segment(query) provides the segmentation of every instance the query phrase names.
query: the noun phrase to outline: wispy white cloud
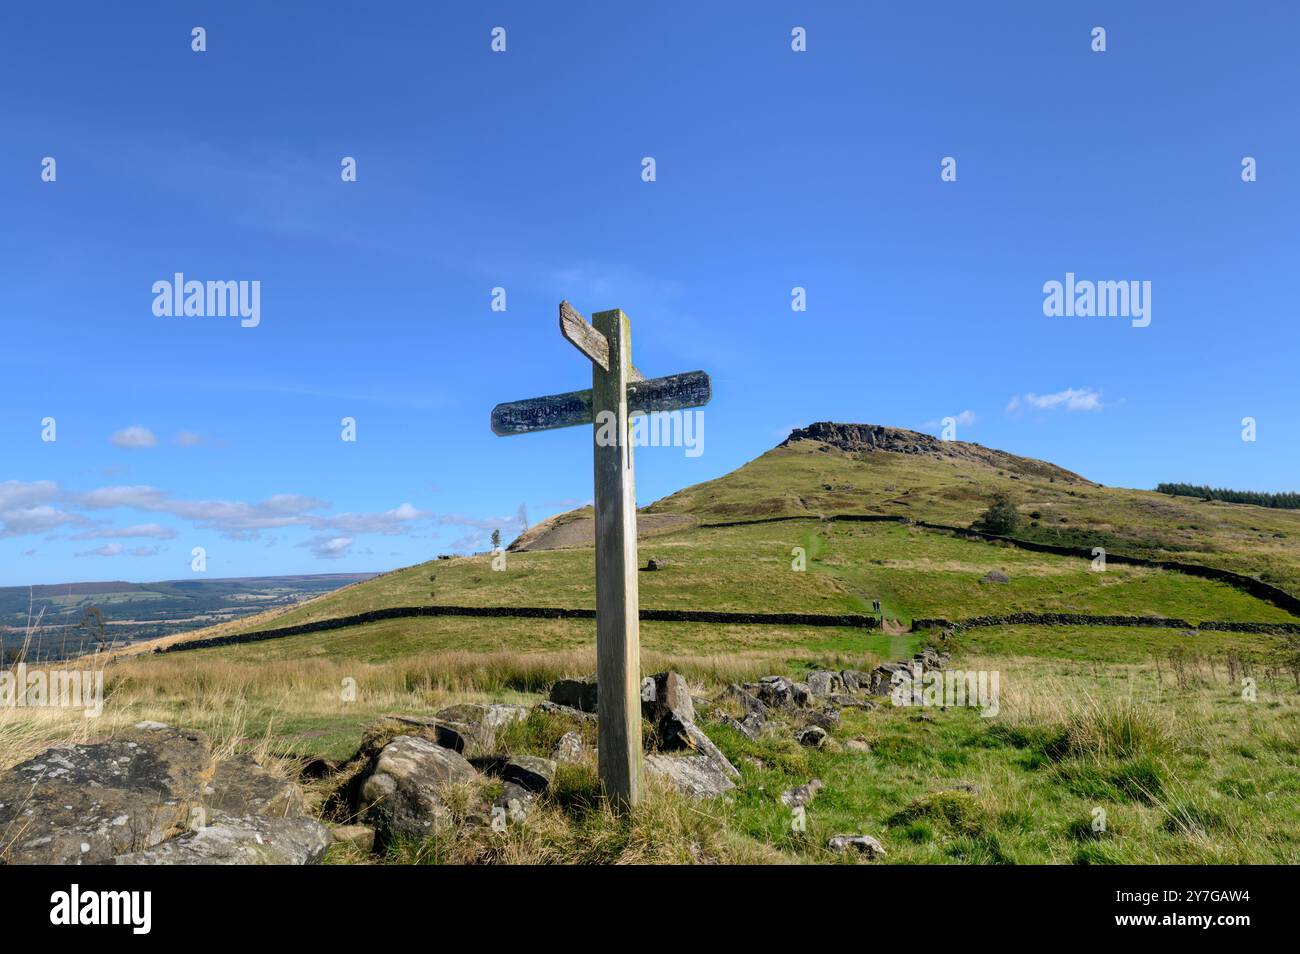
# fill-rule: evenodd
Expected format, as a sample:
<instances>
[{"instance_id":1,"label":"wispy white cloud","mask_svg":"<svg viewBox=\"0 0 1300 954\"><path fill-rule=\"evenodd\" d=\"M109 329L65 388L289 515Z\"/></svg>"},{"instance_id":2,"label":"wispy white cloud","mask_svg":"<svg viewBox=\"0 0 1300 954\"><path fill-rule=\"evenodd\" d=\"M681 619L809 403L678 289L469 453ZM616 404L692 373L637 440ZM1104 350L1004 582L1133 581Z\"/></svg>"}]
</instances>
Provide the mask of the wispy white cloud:
<instances>
[{"instance_id":1,"label":"wispy white cloud","mask_svg":"<svg viewBox=\"0 0 1300 954\"><path fill-rule=\"evenodd\" d=\"M1016 413L1025 408L1048 411L1064 409L1069 412L1078 411L1100 411L1104 406L1101 392L1090 387L1070 388L1048 394L1026 393L1023 397L1016 395L1011 398L1006 409L1007 413Z\"/></svg>"},{"instance_id":2,"label":"wispy white cloud","mask_svg":"<svg viewBox=\"0 0 1300 954\"><path fill-rule=\"evenodd\" d=\"M127 449L138 449L155 447L158 443L157 437L151 429L138 425L133 425L115 432L108 438L114 446Z\"/></svg>"},{"instance_id":3,"label":"wispy white cloud","mask_svg":"<svg viewBox=\"0 0 1300 954\"><path fill-rule=\"evenodd\" d=\"M59 493L58 484L52 481L25 482L9 480L0 484L0 537L12 537L38 533L44 533L69 525L80 525L88 522L84 517L52 505Z\"/></svg>"},{"instance_id":4,"label":"wispy white cloud","mask_svg":"<svg viewBox=\"0 0 1300 954\"><path fill-rule=\"evenodd\" d=\"M151 538L163 540L176 538L176 531L155 522L121 527L101 527L81 532L69 538L75 540L109 539L120 538Z\"/></svg>"},{"instance_id":5,"label":"wispy white cloud","mask_svg":"<svg viewBox=\"0 0 1300 954\"><path fill-rule=\"evenodd\" d=\"M321 559L337 559L346 556L355 539L351 537L331 537L327 535L319 535L300 542L297 546L307 548L317 557Z\"/></svg>"},{"instance_id":6,"label":"wispy white cloud","mask_svg":"<svg viewBox=\"0 0 1300 954\"><path fill-rule=\"evenodd\" d=\"M950 416L958 427L967 427L973 425L977 419L976 413L969 409L966 409L955 415L946 415L944 419L931 420L922 425L922 430L935 430L944 426L944 420Z\"/></svg>"},{"instance_id":7,"label":"wispy white cloud","mask_svg":"<svg viewBox=\"0 0 1300 954\"><path fill-rule=\"evenodd\" d=\"M7 480L0 484L0 511L17 507L30 506L52 501L58 495L59 485L55 482L46 480L29 482Z\"/></svg>"},{"instance_id":8,"label":"wispy white cloud","mask_svg":"<svg viewBox=\"0 0 1300 954\"><path fill-rule=\"evenodd\" d=\"M315 533L302 544L324 559L364 553L351 547L354 540L361 535L399 536L437 525L487 532L499 528L505 533L525 529L526 517L522 505L515 515L483 518L457 513L439 515L405 501L387 510L330 513L331 502L304 494L282 493L257 501L183 499L152 485L111 485L80 492L63 491L55 481L18 482L12 480L0 483L0 538L45 533L61 529L75 531L65 539L82 540L176 539L179 529L160 521L144 521L117 526L97 517L102 511L123 510L170 517L202 530L216 531L228 540L255 541L269 532L300 527ZM100 548L79 552L78 556L115 556L125 552L120 544L110 543ZM157 554L159 548L137 547L129 555L144 556Z\"/></svg>"},{"instance_id":9,"label":"wispy white cloud","mask_svg":"<svg viewBox=\"0 0 1300 954\"><path fill-rule=\"evenodd\" d=\"M507 529L516 528L523 529L523 509L510 516L505 516L482 518L478 518L462 514L448 514L439 516L435 522L442 525L466 527L488 531L495 529Z\"/></svg>"},{"instance_id":10,"label":"wispy white cloud","mask_svg":"<svg viewBox=\"0 0 1300 954\"><path fill-rule=\"evenodd\" d=\"M488 540L486 533L480 530L468 533L456 539L449 545L449 549L456 553L472 552L481 548L485 548Z\"/></svg>"},{"instance_id":11,"label":"wispy white cloud","mask_svg":"<svg viewBox=\"0 0 1300 954\"><path fill-rule=\"evenodd\" d=\"M98 556L105 557L114 557L120 555L123 551L122 544L112 543L91 550L74 553L76 557Z\"/></svg>"}]
</instances>

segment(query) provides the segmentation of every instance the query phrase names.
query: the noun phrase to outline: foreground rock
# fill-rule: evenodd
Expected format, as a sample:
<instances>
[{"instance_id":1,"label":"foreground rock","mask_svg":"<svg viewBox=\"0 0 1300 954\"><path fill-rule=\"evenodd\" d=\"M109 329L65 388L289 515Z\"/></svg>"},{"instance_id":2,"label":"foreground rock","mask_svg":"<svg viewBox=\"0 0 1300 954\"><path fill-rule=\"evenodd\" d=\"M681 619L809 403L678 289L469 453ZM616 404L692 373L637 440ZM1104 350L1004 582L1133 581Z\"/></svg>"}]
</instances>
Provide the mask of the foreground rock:
<instances>
[{"instance_id":1,"label":"foreground rock","mask_svg":"<svg viewBox=\"0 0 1300 954\"><path fill-rule=\"evenodd\" d=\"M280 818L305 814L305 807L301 789L291 780L276 776L265 769L250 755L236 755L216 766L212 779L203 789L203 803L206 808L232 816L259 815Z\"/></svg>"},{"instance_id":2,"label":"foreground rock","mask_svg":"<svg viewBox=\"0 0 1300 954\"><path fill-rule=\"evenodd\" d=\"M597 681L593 676L580 679L562 679L553 684L549 696L549 701L557 705L563 706L594 714L597 710Z\"/></svg>"},{"instance_id":3,"label":"foreground rock","mask_svg":"<svg viewBox=\"0 0 1300 954\"><path fill-rule=\"evenodd\" d=\"M540 712L553 717L566 720L575 725L594 725L597 721L597 716L595 712L586 712L569 706L561 705L547 700L534 705L533 711Z\"/></svg>"},{"instance_id":4,"label":"foreground rock","mask_svg":"<svg viewBox=\"0 0 1300 954\"><path fill-rule=\"evenodd\" d=\"M529 711L525 706L506 704L461 704L442 709L435 715L434 724L437 744L467 756L490 752L495 748L498 734L506 726L526 719Z\"/></svg>"},{"instance_id":5,"label":"foreground rock","mask_svg":"<svg viewBox=\"0 0 1300 954\"><path fill-rule=\"evenodd\" d=\"M296 865L320 863L333 839L329 829L315 819L302 816L275 818L256 815L234 816L216 813L207 825L141 851L120 855L113 862L120 865Z\"/></svg>"},{"instance_id":6,"label":"foreground rock","mask_svg":"<svg viewBox=\"0 0 1300 954\"><path fill-rule=\"evenodd\" d=\"M525 822L531 813L537 796L533 791L511 782L505 782L502 791L492 803L494 827L500 827L496 820L499 816L508 822L517 823Z\"/></svg>"},{"instance_id":7,"label":"foreground rock","mask_svg":"<svg viewBox=\"0 0 1300 954\"><path fill-rule=\"evenodd\" d=\"M753 693L738 685L732 684L725 688L718 701L731 701L739 704L746 718L753 715L761 723L770 718L770 711L768 706L764 703Z\"/></svg>"},{"instance_id":8,"label":"foreground rock","mask_svg":"<svg viewBox=\"0 0 1300 954\"><path fill-rule=\"evenodd\" d=\"M668 750L689 749L707 758L726 776L737 778L740 773L701 729L693 723L682 721L670 715L665 720L660 729L660 746Z\"/></svg>"},{"instance_id":9,"label":"foreground rock","mask_svg":"<svg viewBox=\"0 0 1300 954\"><path fill-rule=\"evenodd\" d=\"M844 688L844 681L842 675L838 672L826 670L821 670L810 673L806 681L812 694L816 696L829 696L841 692Z\"/></svg>"},{"instance_id":10,"label":"foreground rock","mask_svg":"<svg viewBox=\"0 0 1300 954\"><path fill-rule=\"evenodd\" d=\"M700 799L718 797L735 788L734 782L718 764L706 755L673 755L654 753L646 756L644 766L648 777L663 780L681 794Z\"/></svg>"},{"instance_id":11,"label":"foreground rock","mask_svg":"<svg viewBox=\"0 0 1300 954\"><path fill-rule=\"evenodd\" d=\"M201 807L200 798L212 761L208 739L200 733L183 731L156 723L143 723L107 742L56 746L0 775L0 847L12 864L97 864L109 862L118 854L149 848L189 828L192 810Z\"/></svg>"},{"instance_id":12,"label":"foreground rock","mask_svg":"<svg viewBox=\"0 0 1300 954\"><path fill-rule=\"evenodd\" d=\"M328 830L304 813L303 795L295 782L272 773L247 754L216 760L205 734L144 721L104 742L56 746L0 775L0 860L21 864L305 864L319 861L330 843Z\"/></svg>"},{"instance_id":13,"label":"foreground rock","mask_svg":"<svg viewBox=\"0 0 1300 954\"><path fill-rule=\"evenodd\" d=\"M696 719L695 707L685 678L676 672L663 672L645 678L642 683L641 692L643 716L652 722L657 724L667 717L673 717L684 722L694 723Z\"/></svg>"},{"instance_id":14,"label":"foreground rock","mask_svg":"<svg viewBox=\"0 0 1300 954\"><path fill-rule=\"evenodd\" d=\"M805 707L811 704L813 696L812 689L805 683L792 681L783 676L766 676L756 684L747 684L744 688L752 691L765 706L774 709L785 709Z\"/></svg>"},{"instance_id":15,"label":"foreground rock","mask_svg":"<svg viewBox=\"0 0 1300 954\"><path fill-rule=\"evenodd\" d=\"M867 691L870 687L871 681L871 673L859 670L843 670L840 674L844 689L849 692Z\"/></svg>"},{"instance_id":16,"label":"foreground rock","mask_svg":"<svg viewBox=\"0 0 1300 954\"><path fill-rule=\"evenodd\" d=\"M739 720L729 716L725 716L719 721L737 731L752 741L756 741L760 736L765 725L764 721L752 713Z\"/></svg>"},{"instance_id":17,"label":"foreground rock","mask_svg":"<svg viewBox=\"0 0 1300 954\"><path fill-rule=\"evenodd\" d=\"M807 805L812 802L818 792L824 787L824 783L819 779L814 778L807 783L785 791L780 796L781 802L788 807L794 808Z\"/></svg>"},{"instance_id":18,"label":"foreground rock","mask_svg":"<svg viewBox=\"0 0 1300 954\"><path fill-rule=\"evenodd\" d=\"M853 835L842 834L831 837L828 841L828 848L833 851L840 852L847 852L854 851L864 854L873 859L885 855L885 849L878 840L868 835L863 834Z\"/></svg>"},{"instance_id":19,"label":"foreground rock","mask_svg":"<svg viewBox=\"0 0 1300 954\"><path fill-rule=\"evenodd\" d=\"M555 760L529 755L517 755L509 758L502 769L501 775L506 784L513 784L535 794L546 792L550 787L554 779L557 767Z\"/></svg>"},{"instance_id":20,"label":"foreground rock","mask_svg":"<svg viewBox=\"0 0 1300 954\"><path fill-rule=\"evenodd\" d=\"M419 838L427 837L438 824L448 819L451 813L444 798L449 786L473 782L479 774L460 753L418 736L405 735L394 738L382 749L361 786L358 808L388 834Z\"/></svg>"},{"instance_id":21,"label":"foreground rock","mask_svg":"<svg viewBox=\"0 0 1300 954\"><path fill-rule=\"evenodd\" d=\"M828 736L826 731L819 726L813 725L806 728L800 731L796 734L795 739L799 744L806 747L821 748L825 746Z\"/></svg>"},{"instance_id":22,"label":"foreground rock","mask_svg":"<svg viewBox=\"0 0 1300 954\"><path fill-rule=\"evenodd\" d=\"M570 731L561 736L557 742L552 753L552 758L556 763L565 764L574 764L581 763L587 760L591 751L582 738L581 734L575 731Z\"/></svg>"},{"instance_id":23,"label":"foreground rock","mask_svg":"<svg viewBox=\"0 0 1300 954\"><path fill-rule=\"evenodd\" d=\"M364 852L369 852L373 850L375 845L376 833L373 827L365 825L338 825L330 828L331 837L335 843L347 845Z\"/></svg>"}]
</instances>

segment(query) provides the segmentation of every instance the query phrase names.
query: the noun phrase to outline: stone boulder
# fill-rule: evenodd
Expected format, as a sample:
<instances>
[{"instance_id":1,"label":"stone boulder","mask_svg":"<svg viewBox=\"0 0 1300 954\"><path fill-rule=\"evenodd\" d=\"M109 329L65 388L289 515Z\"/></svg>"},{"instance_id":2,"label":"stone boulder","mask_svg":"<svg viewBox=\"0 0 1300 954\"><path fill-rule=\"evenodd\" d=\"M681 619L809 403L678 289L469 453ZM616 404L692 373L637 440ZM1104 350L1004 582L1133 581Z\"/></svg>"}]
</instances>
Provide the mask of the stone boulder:
<instances>
[{"instance_id":1,"label":"stone boulder","mask_svg":"<svg viewBox=\"0 0 1300 954\"><path fill-rule=\"evenodd\" d=\"M718 702L731 701L738 703L745 716L754 715L761 721L766 721L770 716L770 708L752 692L734 683L726 687L718 698Z\"/></svg>"},{"instance_id":2,"label":"stone boulder","mask_svg":"<svg viewBox=\"0 0 1300 954\"><path fill-rule=\"evenodd\" d=\"M502 816L506 822L518 824L526 822L533 809L536 799L536 793L518 784L508 781L503 784L501 793L494 800L492 806L493 820Z\"/></svg>"},{"instance_id":3,"label":"stone boulder","mask_svg":"<svg viewBox=\"0 0 1300 954\"><path fill-rule=\"evenodd\" d=\"M358 808L388 834L420 838L427 837L435 827L448 819L449 813L444 797L448 786L471 783L479 774L461 754L418 736L404 735L393 739L381 750L361 785Z\"/></svg>"},{"instance_id":4,"label":"stone boulder","mask_svg":"<svg viewBox=\"0 0 1300 954\"><path fill-rule=\"evenodd\" d=\"M0 859L15 863L226 864L302 864L319 862L331 840L327 828L306 815L303 794L295 782L269 771L248 754L215 760L208 739L201 733L144 721L106 741L54 747L0 775Z\"/></svg>"},{"instance_id":5,"label":"stone boulder","mask_svg":"<svg viewBox=\"0 0 1300 954\"><path fill-rule=\"evenodd\" d=\"M442 747L452 749L463 755L471 755L489 752L495 748L498 732L508 725L526 719L529 711L526 706L509 704L478 704L468 703L451 706L438 711L434 719L435 742Z\"/></svg>"},{"instance_id":6,"label":"stone boulder","mask_svg":"<svg viewBox=\"0 0 1300 954\"><path fill-rule=\"evenodd\" d=\"M541 712L551 716L568 720L576 724L594 724L598 720L595 712L588 712L569 706L559 704L547 700L536 704L533 708L534 711Z\"/></svg>"},{"instance_id":7,"label":"stone boulder","mask_svg":"<svg viewBox=\"0 0 1300 954\"><path fill-rule=\"evenodd\" d=\"M799 731L795 736L795 740L801 745L806 747L821 748L825 746L828 738L827 732L819 726L813 725Z\"/></svg>"},{"instance_id":8,"label":"stone boulder","mask_svg":"<svg viewBox=\"0 0 1300 954\"><path fill-rule=\"evenodd\" d=\"M869 689L871 682L871 674L860 670L841 670L840 676L845 691L851 692L865 691Z\"/></svg>"},{"instance_id":9,"label":"stone boulder","mask_svg":"<svg viewBox=\"0 0 1300 954\"><path fill-rule=\"evenodd\" d=\"M724 725L733 729L752 741L756 741L760 736L765 725L764 721L752 713L747 715L742 719L738 720L730 716L725 716L719 721Z\"/></svg>"},{"instance_id":10,"label":"stone boulder","mask_svg":"<svg viewBox=\"0 0 1300 954\"><path fill-rule=\"evenodd\" d=\"M554 780L557 767L555 762L549 759L528 755L515 755L507 759L501 771L501 777L508 784L516 785L527 791L535 794L547 791Z\"/></svg>"},{"instance_id":11,"label":"stone boulder","mask_svg":"<svg viewBox=\"0 0 1300 954\"><path fill-rule=\"evenodd\" d=\"M728 777L737 778L740 773L704 732L692 722L685 722L673 716L666 716L660 728L660 748L670 750L689 749L709 759Z\"/></svg>"},{"instance_id":12,"label":"stone boulder","mask_svg":"<svg viewBox=\"0 0 1300 954\"><path fill-rule=\"evenodd\" d=\"M369 852L374 849L376 834L374 827L354 823L353 825L338 825L330 828L330 833L334 843L347 845L364 852Z\"/></svg>"},{"instance_id":13,"label":"stone boulder","mask_svg":"<svg viewBox=\"0 0 1300 954\"><path fill-rule=\"evenodd\" d=\"M673 716L685 722L696 722L696 716L694 704L685 678L674 672L665 672L646 677L641 683L642 715L656 725L667 716Z\"/></svg>"},{"instance_id":14,"label":"stone boulder","mask_svg":"<svg viewBox=\"0 0 1300 954\"><path fill-rule=\"evenodd\" d=\"M907 674L910 678L913 671L911 666L904 662L892 662L879 665L872 671L869 689L871 694L879 696L887 696L892 693L894 686L893 682L894 674L899 672Z\"/></svg>"},{"instance_id":15,"label":"stone boulder","mask_svg":"<svg viewBox=\"0 0 1300 954\"><path fill-rule=\"evenodd\" d=\"M257 815L282 818L305 814L303 793L295 782L275 775L265 769L251 755L236 755L217 765L210 782L205 785L202 792L202 803L205 808L231 816Z\"/></svg>"},{"instance_id":16,"label":"stone boulder","mask_svg":"<svg viewBox=\"0 0 1300 954\"><path fill-rule=\"evenodd\" d=\"M556 763L565 764L574 764L586 761L590 754L590 749L583 740L581 734L575 731L570 731L561 736L557 742L552 753L552 758Z\"/></svg>"},{"instance_id":17,"label":"stone boulder","mask_svg":"<svg viewBox=\"0 0 1300 954\"><path fill-rule=\"evenodd\" d=\"M796 681L791 684L792 700L795 707L807 707L813 705L814 701L814 695L807 683L800 681Z\"/></svg>"},{"instance_id":18,"label":"stone boulder","mask_svg":"<svg viewBox=\"0 0 1300 954\"><path fill-rule=\"evenodd\" d=\"M213 767L209 741L202 733L177 729L157 723L141 723L105 742L56 746L0 774L0 858L19 864L97 864L109 862L118 854L147 849L189 828Z\"/></svg>"},{"instance_id":19,"label":"stone boulder","mask_svg":"<svg viewBox=\"0 0 1300 954\"><path fill-rule=\"evenodd\" d=\"M320 863L333 840L330 830L315 819L304 816L272 817L257 815L232 816L217 812L210 819L209 824L145 849L115 857L114 863L120 865L296 865Z\"/></svg>"},{"instance_id":20,"label":"stone boulder","mask_svg":"<svg viewBox=\"0 0 1300 954\"><path fill-rule=\"evenodd\" d=\"M768 676L763 678L754 687L755 694L762 703L772 709L788 709L808 706L812 699L812 691L806 683L793 681L781 676Z\"/></svg>"},{"instance_id":21,"label":"stone boulder","mask_svg":"<svg viewBox=\"0 0 1300 954\"><path fill-rule=\"evenodd\" d=\"M591 713L597 712L597 683L594 675L578 679L559 679L552 685L549 695L549 702Z\"/></svg>"},{"instance_id":22,"label":"stone boulder","mask_svg":"<svg viewBox=\"0 0 1300 954\"><path fill-rule=\"evenodd\" d=\"M805 806L812 802L818 792L824 787L824 783L819 779L814 778L807 783L785 791L781 794L780 799L783 804L791 808Z\"/></svg>"},{"instance_id":23,"label":"stone boulder","mask_svg":"<svg viewBox=\"0 0 1300 954\"><path fill-rule=\"evenodd\" d=\"M862 834L854 835L842 834L831 837L828 841L828 849L837 852L846 852L855 851L865 855L870 859L882 856L886 853L884 848L878 840L868 835Z\"/></svg>"},{"instance_id":24,"label":"stone boulder","mask_svg":"<svg viewBox=\"0 0 1300 954\"><path fill-rule=\"evenodd\" d=\"M649 778L663 780L680 794L699 799L718 797L735 788L735 784L713 760L704 755L671 755L654 753L646 756L644 764L646 774Z\"/></svg>"},{"instance_id":25,"label":"stone boulder","mask_svg":"<svg viewBox=\"0 0 1300 954\"><path fill-rule=\"evenodd\" d=\"M806 725L819 727L829 732L839 727L841 722L840 710L833 706L826 706L819 710L809 711L802 715L802 721Z\"/></svg>"},{"instance_id":26,"label":"stone boulder","mask_svg":"<svg viewBox=\"0 0 1300 954\"><path fill-rule=\"evenodd\" d=\"M841 692L844 688L844 680L839 672L827 670L817 670L808 675L806 682L813 696L825 697Z\"/></svg>"},{"instance_id":27,"label":"stone boulder","mask_svg":"<svg viewBox=\"0 0 1300 954\"><path fill-rule=\"evenodd\" d=\"M951 657L946 653L940 653L928 647L913 656L913 662L919 664L924 671L940 670L946 668Z\"/></svg>"}]
</instances>

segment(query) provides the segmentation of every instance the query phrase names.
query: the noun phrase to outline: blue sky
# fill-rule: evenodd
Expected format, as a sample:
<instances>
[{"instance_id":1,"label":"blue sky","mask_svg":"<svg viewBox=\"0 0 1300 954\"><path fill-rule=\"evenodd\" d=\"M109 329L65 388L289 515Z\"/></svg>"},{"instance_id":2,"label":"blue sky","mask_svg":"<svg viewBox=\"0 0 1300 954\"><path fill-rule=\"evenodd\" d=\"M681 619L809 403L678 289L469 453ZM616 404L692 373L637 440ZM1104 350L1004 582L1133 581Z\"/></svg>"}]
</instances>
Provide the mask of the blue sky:
<instances>
[{"instance_id":1,"label":"blue sky","mask_svg":"<svg viewBox=\"0 0 1300 954\"><path fill-rule=\"evenodd\" d=\"M169 3L9 5L0 16L5 102L0 166L0 584L188 577L193 546L207 549L209 576L388 569L455 549L478 549L524 505L533 521L591 498L590 433L583 428L501 439L487 428L494 403L589 386L589 365L556 332L556 304L564 297L585 313L620 306L632 316L634 360L649 376L703 368L714 378L702 456L667 447L637 450L638 501L726 473L779 442L790 427L827 419L937 430L943 416L960 417L958 437L1056 462L1107 484L1146 487L1167 479L1263 490L1300 490L1300 427L1295 388L1300 73L1294 68L1300 13L1290 3L702 4L267 4ZM1069 272L1086 279L1151 281L1151 323L1043 315L1043 284ZM260 281L262 321L154 316L152 285L178 271L193 279ZM356 157L358 182L341 181L341 157ZM1258 182L1241 181L1242 157L1257 158ZM1090 50L1092 27L1107 28L1107 52ZM940 181L942 157L957 159L957 182ZM207 52L191 51L192 27L207 29ZM792 287L807 288L807 311L791 311ZM1257 441L1240 440L1244 416L1257 418ZM793 27L807 29L807 52L791 51ZM492 288L506 288L507 311L491 311ZM357 441L339 439L346 416L357 419ZM495 26L506 28L506 52L490 51ZM56 158L56 181L41 181L43 157ZM657 181L641 180L644 156L655 157ZM57 441L41 440L45 417L56 419Z\"/></svg>"}]
</instances>

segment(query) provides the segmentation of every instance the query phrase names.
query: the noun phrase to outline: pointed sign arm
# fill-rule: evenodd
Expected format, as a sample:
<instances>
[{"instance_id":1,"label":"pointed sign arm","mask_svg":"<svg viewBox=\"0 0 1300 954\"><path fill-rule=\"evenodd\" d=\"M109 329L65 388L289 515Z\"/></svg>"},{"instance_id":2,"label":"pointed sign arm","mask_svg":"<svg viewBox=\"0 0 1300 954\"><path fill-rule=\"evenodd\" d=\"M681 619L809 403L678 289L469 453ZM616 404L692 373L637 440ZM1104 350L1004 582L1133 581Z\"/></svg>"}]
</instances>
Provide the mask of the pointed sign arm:
<instances>
[{"instance_id":1,"label":"pointed sign arm","mask_svg":"<svg viewBox=\"0 0 1300 954\"><path fill-rule=\"evenodd\" d=\"M491 426L494 433L504 436L593 423L592 392L586 390L499 404L491 411ZM627 388L629 413L648 413L689 408L707 404L711 397L711 380L704 371L694 371L631 383Z\"/></svg>"},{"instance_id":2,"label":"pointed sign arm","mask_svg":"<svg viewBox=\"0 0 1300 954\"><path fill-rule=\"evenodd\" d=\"M566 300L559 304L559 323L562 336L572 344L602 370L609 372L609 341L587 321L584 316L570 305ZM633 367L628 374L629 381L636 382L645 380L640 371Z\"/></svg>"}]
</instances>

